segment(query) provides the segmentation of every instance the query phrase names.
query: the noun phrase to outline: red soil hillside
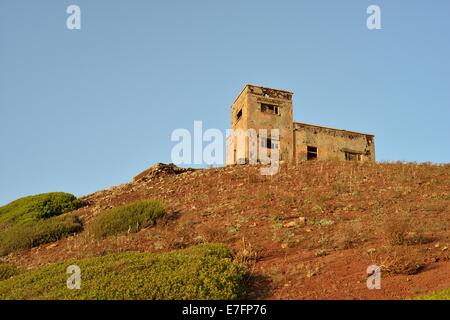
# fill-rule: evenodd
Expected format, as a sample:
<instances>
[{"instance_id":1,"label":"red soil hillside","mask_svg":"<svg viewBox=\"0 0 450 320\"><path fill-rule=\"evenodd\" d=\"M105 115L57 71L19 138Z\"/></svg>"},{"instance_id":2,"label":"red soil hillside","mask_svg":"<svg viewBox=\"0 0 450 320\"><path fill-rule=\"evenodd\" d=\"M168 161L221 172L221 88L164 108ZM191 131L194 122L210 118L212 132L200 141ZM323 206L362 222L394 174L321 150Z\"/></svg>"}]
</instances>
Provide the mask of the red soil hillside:
<instances>
[{"instance_id":1,"label":"red soil hillside","mask_svg":"<svg viewBox=\"0 0 450 320\"><path fill-rule=\"evenodd\" d=\"M93 217L100 214L106 209L141 199L162 199L167 206L168 214L154 226L133 234L96 241L85 231L75 236L47 245L9 255L6 260L23 267L30 268L56 261L99 255L111 252L135 250L152 252L167 251L203 242L222 242L228 244L252 270L248 293L248 298L291 299L373 299L402 299L426 292L450 288L450 165L386 163L379 164L340 162L307 162L292 166L282 166L280 173L272 177L260 175L258 166L237 166L215 169L193 170L181 170L160 166L139 175L135 181L92 194L83 198L90 205L76 211L87 227ZM366 286L367 266L376 264L382 267L382 290L368 290Z\"/></svg>"}]
</instances>

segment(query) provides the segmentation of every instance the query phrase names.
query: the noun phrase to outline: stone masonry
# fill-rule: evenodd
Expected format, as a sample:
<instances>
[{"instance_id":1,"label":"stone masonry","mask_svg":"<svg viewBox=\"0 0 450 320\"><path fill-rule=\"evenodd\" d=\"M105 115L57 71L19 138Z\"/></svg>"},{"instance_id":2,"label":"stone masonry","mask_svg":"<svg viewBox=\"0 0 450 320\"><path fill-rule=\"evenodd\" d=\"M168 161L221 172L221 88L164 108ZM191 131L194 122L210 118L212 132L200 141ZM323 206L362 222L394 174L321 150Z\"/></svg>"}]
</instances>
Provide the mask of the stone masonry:
<instances>
[{"instance_id":1,"label":"stone masonry","mask_svg":"<svg viewBox=\"0 0 450 320\"><path fill-rule=\"evenodd\" d=\"M272 149L277 148L280 156L280 161L287 162L297 162L305 160L337 160L360 161L375 161L374 135L296 122L293 121L293 115L292 92L251 85L246 85L236 99L231 107L232 119L232 129L236 132L240 129L247 133L252 128L256 133L257 148L265 148L270 156ZM226 164L248 163L250 151L255 149L250 147L248 137L245 138L244 143L234 134L227 137L227 155ZM271 137L271 129L279 129L279 137Z\"/></svg>"}]
</instances>

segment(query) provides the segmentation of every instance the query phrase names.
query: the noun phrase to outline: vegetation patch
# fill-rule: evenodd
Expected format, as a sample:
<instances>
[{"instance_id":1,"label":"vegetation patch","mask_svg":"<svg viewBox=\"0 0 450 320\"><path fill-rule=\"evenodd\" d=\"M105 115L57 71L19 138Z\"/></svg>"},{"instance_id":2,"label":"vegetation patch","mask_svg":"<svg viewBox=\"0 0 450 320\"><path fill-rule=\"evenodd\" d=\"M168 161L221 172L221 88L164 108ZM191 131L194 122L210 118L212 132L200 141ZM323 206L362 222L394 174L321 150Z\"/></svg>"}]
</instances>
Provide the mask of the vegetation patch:
<instances>
[{"instance_id":1,"label":"vegetation patch","mask_svg":"<svg viewBox=\"0 0 450 320\"><path fill-rule=\"evenodd\" d=\"M422 253L412 250L406 246L385 246L387 247L380 248L370 252L373 263L381 267L383 274L398 275L412 275L417 274L423 271L426 265L424 258Z\"/></svg>"},{"instance_id":2,"label":"vegetation patch","mask_svg":"<svg viewBox=\"0 0 450 320\"><path fill-rule=\"evenodd\" d=\"M318 219L312 222L313 225L327 226L332 225L335 223L334 221L324 218L320 219Z\"/></svg>"},{"instance_id":3,"label":"vegetation patch","mask_svg":"<svg viewBox=\"0 0 450 320\"><path fill-rule=\"evenodd\" d=\"M415 298L415 299L420 300L450 300L450 288L445 290L429 293L430 294L421 295Z\"/></svg>"},{"instance_id":4,"label":"vegetation patch","mask_svg":"<svg viewBox=\"0 0 450 320\"><path fill-rule=\"evenodd\" d=\"M239 264L233 261L231 252L224 244L203 244L186 249L173 251L166 253L145 253L131 252L114 254L81 260L54 264L27 272L6 280L0 281L0 299L64 299L99 299L103 300L118 299L136 299L140 300L157 299L240 299L245 297L245 290L244 281L248 272ZM67 268L70 264L80 266L81 274L81 289L67 289Z\"/></svg>"},{"instance_id":5,"label":"vegetation patch","mask_svg":"<svg viewBox=\"0 0 450 320\"><path fill-rule=\"evenodd\" d=\"M394 213L396 214L386 216L382 226L383 228L382 232L384 236L385 242L390 245L401 245L405 244L406 237L407 233L410 228L410 217L405 213Z\"/></svg>"},{"instance_id":6,"label":"vegetation patch","mask_svg":"<svg viewBox=\"0 0 450 320\"><path fill-rule=\"evenodd\" d=\"M93 220L89 228L90 233L94 235L97 238L104 238L108 236L137 232L142 229L153 225L158 218L164 216L165 212L164 206L161 202L152 200L143 200L111 209L103 213Z\"/></svg>"},{"instance_id":7,"label":"vegetation patch","mask_svg":"<svg viewBox=\"0 0 450 320\"><path fill-rule=\"evenodd\" d=\"M83 202L75 197L74 195L68 193L58 192L54 192L52 193L46 193L24 197L14 201L0 208L0 225L9 225L53 217L75 210L83 206Z\"/></svg>"},{"instance_id":8,"label":"vegetation patch","mask_svg":"<svg viewBox=\"0 0 450 320\"><path fill-rule=\"evenodd\" d=\"M54 192L24 197L14 201L0 208L0 256L5 255L17 250L26 249L47 243L56 241L71 234L82 230L82 224L78 217L72 216L63 216L63 214L77 209L85 204L70 193Z\"/></svg>"},{"instance_id":9,"label":"vegetation patch","mask_svg":"<svg viewBox=\"0 0 450 320\"><path fill-rule=\"evenodd\" d=\"M0 256L6 255L17 250L28 249L42 244L54 242L62 238L81 231L82 229L82 224L78 217L74 216L59 216L40 220L34 222L31 221L14 225L0 233Z\"/></svg>"},{"instance_id":10,"label":"vegetation patch","mask_svg":"<svg viewBox=\"0 0 450 320\"><path fill-rule=\"evenodd\" d=\"M5 263L0 263L0 281L8 279L15 275L19 274L20 272L18 268L12 265Z\"/></svg>"}]
</instances>

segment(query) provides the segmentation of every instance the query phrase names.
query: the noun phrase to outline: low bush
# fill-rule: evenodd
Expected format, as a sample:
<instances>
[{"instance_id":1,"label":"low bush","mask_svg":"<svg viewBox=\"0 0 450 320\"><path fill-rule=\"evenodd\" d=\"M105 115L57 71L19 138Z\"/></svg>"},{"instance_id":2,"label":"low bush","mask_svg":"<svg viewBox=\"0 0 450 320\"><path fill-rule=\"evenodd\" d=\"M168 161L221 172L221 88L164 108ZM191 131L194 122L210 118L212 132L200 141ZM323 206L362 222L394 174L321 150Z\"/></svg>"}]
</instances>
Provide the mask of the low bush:
<instances>
[{"instance_id":1,"label":"low bush","mask_svg":"<svg viewBox=\"0 0 450 320\"><path fill-rule=\"evenodd\" d=\"M382 233L387 244L392 246L397 245L401 245L405 244L406 240L406 235L410 227L410 218L408 214L402 213L397 213L395 214L389 215L385 217L383 222L382 229Z\"/></svg>"},{"instance_id":2,"label":"low bush","mask_svg":"<svg viewBox=\"0 0 450 320\"><path fill-rule=\"evenodd\" d=\"M0 207L0 224L5 224L9 225L22 222L33 221L63 214L64 213L75 210L83 206L83 202L71 194L60 192L55 192L51 193L46 193L24 197L14 201L4 206Z\"/></svg>"},{"instance_id":3,"label":"low bush","mask_svg":"<svg viewBox=\"0 0 450 320\"><path fill-rule=\"evenodd\" d=\"M153 225L158 218L164 216L165 212L164 206L160 201L147 200L143 200L111 209L101 214L93 220L89 227L89 232L97 238L104 238L108 236L133 232L137 232L142 229Z\"/></svg>"},{"instance_id":4,"label":"low bush","mask_svg":"<svg viewBox=\"0 0 450 320\"><path fill-rule=\"evenodd\" d=\"M434 292L422 295L419 296L414 299L419 300L450 300L450 288L442 291L440 291Z\"/></svg>"},{"instance_id":5,"label":"low bush","mask_svg":"<svg viewBox=\"0 0 450 320\"><path fill-rule=\"evenodd\" d=\"M385 247L379 248L370 253L373 264L380 266L383 274L398 275L414 275L423 271L426 264L424 258L423 252L413 250L409 249L405 246L400 247L398 246L383 246Z\"/></svg>"},{"instance_id":6,"label":"low bush","mask_svg":"<svg viewBox=\"0 0 450 320\"><path fill-rule=\"evenodd\" d=\"M19 274L19 269L16 267L12 265L5 263L0 263L0 281L8 279L15 275Z\"/></svg>"},{"instance_id":7,"label":"low bush","mask_svg":"<svg viewBox=\"0 0 450 320\"><path fill-rule=\"evenodd\" d=\"M78 232L82 230L82 224L78 217L74 216L58 216L51 218L25 222L18 224L12 226L0 233L0 256L5 255L17 250L32 248L39 245L56 241L71 234Z\"/></svg>"},{"instance_id":8,"label":"low bush","mask_svg":"<svg viewBox=\"0 0 450 320\"><path fill-rule=\"evenodd\" d=\"M99 299L103 300L128 299L140 300L195 299L239 299L244 298L245 294L244 282L248 272L240 265L233 262L230 250L224 244L203 244L186 249L173 251L166 253L139 253L135 252L119 253L76 261L70 261L51 265L23 273L7 280L0 281L0 299L55 299L59 300L78 299ZM66 285L68 276L65 269L70 265L76 265L80 267L81 273L81 288L77 290L69 290Z\"/></svg>"}]
</instances>

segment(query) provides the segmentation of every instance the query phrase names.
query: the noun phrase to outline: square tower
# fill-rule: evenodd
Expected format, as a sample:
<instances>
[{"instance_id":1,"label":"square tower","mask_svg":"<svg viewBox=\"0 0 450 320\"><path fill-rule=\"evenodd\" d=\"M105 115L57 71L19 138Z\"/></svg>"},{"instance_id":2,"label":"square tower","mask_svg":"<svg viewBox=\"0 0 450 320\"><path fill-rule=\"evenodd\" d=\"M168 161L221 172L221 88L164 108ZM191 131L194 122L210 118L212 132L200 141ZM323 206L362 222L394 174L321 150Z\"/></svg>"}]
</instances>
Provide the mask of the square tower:
<instances>
[{"instance_id":1,"label":"square tower","mask_svg":"<svg viewBox=\"0 0 450 320\"><path fill-rule=\"evenodd\" d=\"M257 151L260 148L266 148L269 155L272 149L277 148L280 156L279 161L291 161L293 154L293 128L292 99L293 93L287 91L268 88L252 85L246 85L236 99L231 107L231 127L235 132L240 129L247 133L251 129L255 130L257 138ZM227 153L226 164L248 163L250 158L249 137L245 138L245 143L239 143L236 135L230 135L227 139ZM278 139L270 134L272 129L279 129L279 134Z\"/></svg>"}]
</instances>

